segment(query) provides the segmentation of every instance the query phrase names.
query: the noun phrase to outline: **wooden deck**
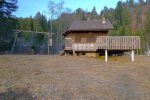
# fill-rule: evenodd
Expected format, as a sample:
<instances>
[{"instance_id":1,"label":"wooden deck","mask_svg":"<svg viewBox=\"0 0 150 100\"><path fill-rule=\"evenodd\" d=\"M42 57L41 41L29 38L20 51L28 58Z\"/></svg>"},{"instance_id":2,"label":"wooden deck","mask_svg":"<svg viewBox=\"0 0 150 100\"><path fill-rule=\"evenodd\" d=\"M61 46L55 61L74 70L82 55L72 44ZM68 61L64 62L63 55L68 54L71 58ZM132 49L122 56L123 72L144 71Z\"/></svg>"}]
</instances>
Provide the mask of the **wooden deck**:
<instances>
[{"instance_id":1,"label":"wooden deck","mask_svg":"<svg viewBox=\"0 0 150 100\"><path fill-rule=\"evenodd\" d=\"M104 50L136 50L141 48L140 37L138 36L101 36L97 37L97 38L95 43L68 43L68 40L65 46L65 50L81 51L89 51Z\"/></svg>"},{"instance_id":2,"label":"wooden deck","mask_svg":"<svg viewBox=\"0 0 150 100\"><path fill-rule=\"evenodd\" d=\"M97 49L101 49L114 50L134 50L139 49L141 48L140 41L140 37L138 36L99 36L96 41L95 45Z\"/></svg>"}]
</instances>

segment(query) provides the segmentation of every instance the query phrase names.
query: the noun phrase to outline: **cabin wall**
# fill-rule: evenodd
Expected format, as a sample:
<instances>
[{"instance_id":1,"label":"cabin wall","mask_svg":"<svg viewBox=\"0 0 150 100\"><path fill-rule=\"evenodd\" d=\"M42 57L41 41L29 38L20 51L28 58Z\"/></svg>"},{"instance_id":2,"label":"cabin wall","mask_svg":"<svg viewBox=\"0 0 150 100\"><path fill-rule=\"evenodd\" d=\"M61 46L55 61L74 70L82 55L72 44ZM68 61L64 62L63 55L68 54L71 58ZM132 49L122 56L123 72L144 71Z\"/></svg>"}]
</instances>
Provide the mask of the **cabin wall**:
<instances>
[{"instance_id":1,"label":"cabin wall","mask_svg":"<svg viewBox=\"0 0 150 100\"><path fill-rule=\"evenodd\" d=\"M65 40L68 39L72 39L72 42L75 43L95 43L98 36L107 36L108 32L109 31L105 31L103 32L77 32L71 33L66 36L65 35Z\"/></svg>"},{"instance_id":2,"label":"cabin wall","mask_svg":"<svg viewBox=\"0 0 150 100\"><path fill-rule=\"evenodd\" d=\"M65 39L70 38L73 40L75 40L75 34L73 33L71 34L67 34L69 35L65 36Z\"/></svg>"},{"instance_id":3,"label":"cabin wall","mask_svg":"<svg viewBox=\"0 0 150 100\"><path fill-rule=\"evenodd\" d=\"M106 36L108 32L109 31L105 31L101 32L73 32L69 34L66 36L65 37L65 50L72 50L72 44L77 43L85 44L86 43L95 43L98 36Z\"/></svg>"},{"instance_id":4,"label":"cabin wall","mask_svg":"<svg viewBox=\"0 0 150 100\"><path fill-rule=\"evenodd\" d=\"M94 33L90 32L92 33L76 33L75 36L75 43L95 43L98 36L106 36L107 34L107 32L101 32L97 33L99 32Z\"/></svg>"}]
</instances>

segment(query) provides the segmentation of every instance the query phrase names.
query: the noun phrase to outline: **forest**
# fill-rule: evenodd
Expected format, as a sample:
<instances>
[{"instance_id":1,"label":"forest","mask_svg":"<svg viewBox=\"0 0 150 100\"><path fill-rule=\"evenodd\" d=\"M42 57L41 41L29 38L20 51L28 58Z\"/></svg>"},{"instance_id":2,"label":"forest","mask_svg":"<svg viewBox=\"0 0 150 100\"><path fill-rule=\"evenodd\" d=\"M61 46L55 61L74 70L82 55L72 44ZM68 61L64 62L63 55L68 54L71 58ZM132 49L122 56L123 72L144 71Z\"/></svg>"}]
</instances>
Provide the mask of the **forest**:
<instances>
[{"instance_id":1,"label":"forest","mask_svg":"<svg viewBox=\"0 0 150 100\"><path fill-rule=\"evenodd\" d=\"M111 20L109 21L113 24L114 30L110 31L108 35L117 36L140 36L141 38L142 47L141 52L144 52L149 45L147 45L150 40L150 0L139 0L138 2L134 2L134 0L127 0L126 2L120 1L119 0L115 8L104 7L101 11L97 12L96 7L95 7L90 11L85 10L81 8L79 8L74 11L68 8L64 8L64 1L60 1L59 3L55 3L54 1L49 1L48 6L48 10L47 12L50 17L51 18L47 18L46 15L40 12L37 12L35 16L31 16L24 18L18 18L15 16L11 14L16 11L17 11L18 6L17 5L17 0L1 0L0 3L0 52L3 53L7 51L9 52L12 46L14 39L15 35L12 30L25 30L30 31L47 32L54 33L52 38L53 40L53 48L52 46L53 53L57 53L62 49L64 40L63 37L62 32L63 32L68 28L72 21L77 20L101 20L104 16L106 20ZM48 40L47 39L47 37L41 34L39 35L35 35L34 38L36 42L36 43L31 42L32 44L32 49L34 46L34 48ZM33 33L23 33L20 37L30 41L31 35ZM45 51L46 53L46 48Z\"/></svg>"}]
</instances>

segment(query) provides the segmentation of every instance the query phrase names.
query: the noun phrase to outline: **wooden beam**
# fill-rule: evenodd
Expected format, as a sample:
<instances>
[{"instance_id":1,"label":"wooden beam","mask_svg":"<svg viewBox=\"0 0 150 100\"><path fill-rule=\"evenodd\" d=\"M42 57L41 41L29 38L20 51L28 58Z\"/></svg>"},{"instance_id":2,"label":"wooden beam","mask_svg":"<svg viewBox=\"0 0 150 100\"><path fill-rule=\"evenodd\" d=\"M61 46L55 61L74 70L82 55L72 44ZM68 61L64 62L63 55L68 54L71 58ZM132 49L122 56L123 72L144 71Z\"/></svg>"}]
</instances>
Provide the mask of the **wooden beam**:
<instances>
[{"instance_id":1,"label":"wooden beam","mask_svg":"<svg viewBox=\"0 0 150 100\"><path fill-rule=\"evenodd\" d=\"M18 34L21 32L17 31L19 32L16 32L16 34L14 42L12 46L11 53L12 54L17 40L18 36Z\"/></svg>"},{"instance_id":2,"label":"wooden beam","mask_svg":"<svg viewBox=\"0 0 150 100\"><path fill-rule=\"evenodd\" d=\"M31 31L19 30L13 30L13 32L20 32L31 33L44 34L48 34L50 32L41 32Z\"/></svg>"},{"instance_id":3,"label":"wooden beam","mask_svg":"<svg viewBox=\"0 0 150 100\"><path fill-rule=\"evenodd\" d=\"M14 30L12 31L17 33L17 34L15 38L14 43L12 47L11 54L12 54L16 41L19 33L25 32L26 33L30 33L39 34L43 34L48 36L48 46L47 44L48 48L47 46L48 52L48 56L50 53L50 46L52 46L50 42L51 42L53 41L49 39L52 39L52 35L55 33L46 32L42 32L32 31L18 30Z\"/></svg>"},{"instance_id":4,"label":"wooden beam","mask_svg":"<svg viewBox=\"0 0 150 100\"><path fill-rule=\"evenodd\" d=\"M27 33L40 34L44 34L50 36L51 38L54 33L44 32L31 31L18 30L13 30L13 32L19 32L19 33L23 32Z\"/></svg>"}]
</instances>

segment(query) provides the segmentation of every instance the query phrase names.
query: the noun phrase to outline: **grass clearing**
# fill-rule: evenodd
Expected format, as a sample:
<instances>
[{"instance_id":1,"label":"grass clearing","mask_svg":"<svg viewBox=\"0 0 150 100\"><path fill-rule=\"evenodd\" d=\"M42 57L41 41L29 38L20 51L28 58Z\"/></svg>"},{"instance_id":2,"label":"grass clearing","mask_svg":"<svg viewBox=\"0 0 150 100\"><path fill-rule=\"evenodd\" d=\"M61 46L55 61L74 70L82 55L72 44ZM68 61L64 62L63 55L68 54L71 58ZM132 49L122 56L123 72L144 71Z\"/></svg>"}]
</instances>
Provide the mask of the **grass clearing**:
<instances>
[{"instance_id":1,"label":"grass clearing","mask_svg":"<svg viewBox=\"0 0 150 100\"><path fill-rule=\"evenodd\" d=\"M22 99L35 100L39 99L50 100L149 100L150 96L150 57L142 56L135 56L135 62L131 62L129 57L110 57L108 63L105 63L103 57L99 58L78 57L70 56L44 56L40 55L34 56L20 55L16 56L10 55L0 56L0 100L3 99L5 100L15 98L15 100Z\"/></svg>"}]
</instances>

